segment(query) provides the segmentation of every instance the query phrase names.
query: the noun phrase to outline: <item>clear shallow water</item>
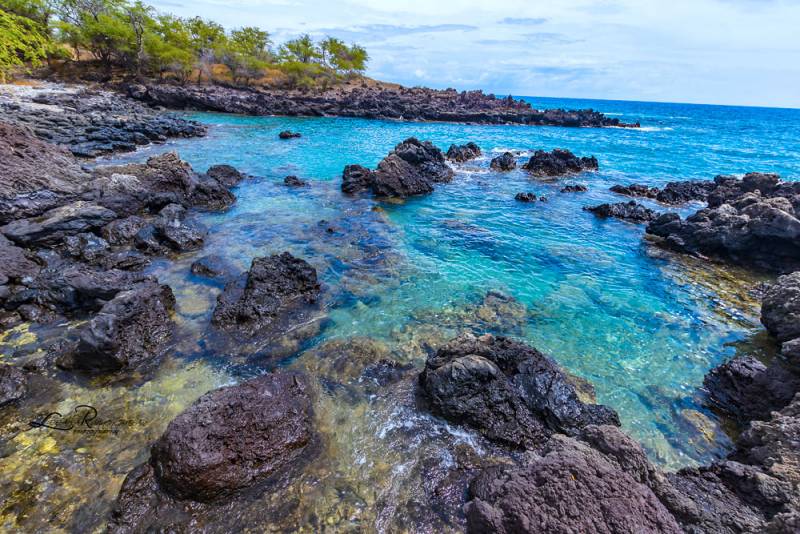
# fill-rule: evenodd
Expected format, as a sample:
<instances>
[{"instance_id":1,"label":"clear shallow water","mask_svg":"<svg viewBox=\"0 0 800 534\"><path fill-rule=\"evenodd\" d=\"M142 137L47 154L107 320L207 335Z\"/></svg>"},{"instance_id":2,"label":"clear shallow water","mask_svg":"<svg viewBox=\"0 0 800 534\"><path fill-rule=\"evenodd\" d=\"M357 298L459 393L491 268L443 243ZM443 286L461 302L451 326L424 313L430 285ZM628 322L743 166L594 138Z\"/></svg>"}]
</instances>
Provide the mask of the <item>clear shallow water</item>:
<instances>
[{"instance_id":1,"label":"clear shallow water","mask_svg":"<svg viewBox=\"0 0 800 534\"><path fill-rule=\"evenodd\" d=\"M470 433L443 424L415 408L412 379L389 391L343 390L327 386L331 381L358 388L359 358L344 367L327 364L330 344L355 337L373 339L381 356L421 368L427 351L464 329L513 335L552 355L567 371L594 384L597 400L619 411L625 429L642 443L654 461L669 469L704 462L723 453L728 444L714 415L702 407L702 378L709 368L759 341L758 302L747 292L759 279L751 274L666 255L643 241L643 227L597 218L580 208L602 202L626 200L607 191L611 184L641 182L656 185L672 180L710 178L719 173L778 172L786 179L800 179L800 111L662 104L535 99L537 107L592 107L630 121L641 120L642 130L405 123L331 118L259 118L212 114L191 114L212 127L206 139L177 141L121 157L115 161L141 160L165 150L176 150L200 172L215 163L229 163L255 177L236 188L238 204L226 213L197 216L211 230L203 252L153 264L149 270L174 288L178 301L179 344L154 377L132 390L123 384L68 384L48 407L64 409L77 402L96 401L139 422L114 440L79 437L75 442L22 432L3 462L8 475L0 487L7 491L15 480L28 480L30 488L13 500L20 508L45 494L60 506L95 501L91 521L100 521L128 469L147 457L147 447L173 416L205 391L260 371L260 367L206 348L203 334L220 285L191 276L188 266L201 255L216 254L245 270L253 257L288 250L314 264L325 285L326 322L319 335L298 348L298 355L281 364L307 369L321 382L317 411L326 446L320 461L297 486L302 502L300 523L313 530L315 522L380 529L409 528L411 504L425 498L426 462L434 458L440 467L455 463L446 450L456 444L482 454L486 445ZM487 157L458 167L453 184L438 185L435 193L399 204L344 197L339 191L342 167L353 162L373 167L396 144L411 135L432 141L445 151L450 143L477 142ZM551 183L535 182L519 171L499 175L488 169L489 158L505 150L527 150L567 148L579 155L597 155L601 171ZM499 291L519 302L505 317L480 304L488 292ZM512 200L520 190L548 196L547 203L523 204ZM289 189L280 182L289 173L311 182L309 188ZM588 185L588 193L564 195L558 191L568 182ZM242 511L251 526L270 520L255 509ZM300 140L280 141L276 135L285 128L302 132ZM0 343L23 345L29 334L23 329ZM453 525L425 519L423 524L448 531ZM48 509L30 515L45 522Z\"/></svg>"}]
</instances>

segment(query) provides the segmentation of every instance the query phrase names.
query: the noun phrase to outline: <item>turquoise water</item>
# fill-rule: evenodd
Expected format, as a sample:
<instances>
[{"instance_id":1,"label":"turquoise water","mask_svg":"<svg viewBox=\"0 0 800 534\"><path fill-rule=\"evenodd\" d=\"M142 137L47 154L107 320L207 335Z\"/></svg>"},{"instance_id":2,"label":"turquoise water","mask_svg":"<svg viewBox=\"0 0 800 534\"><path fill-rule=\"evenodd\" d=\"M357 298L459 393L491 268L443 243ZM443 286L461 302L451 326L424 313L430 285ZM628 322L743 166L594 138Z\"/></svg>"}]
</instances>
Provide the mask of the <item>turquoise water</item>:
<instances>
[{"instance_id":1,"label":"turquoise water","mask_svg":"<svg viewBox=\"0 0 800 534\"><path fill-rule=\"evenodd\" d=\"M757 301L746 292L759 277L663 254L643 240L644 228L615 220L600 220L580 208L602 202L626 200L607 191L611 184L641 182L656 185L672 180L709 179L718 173L779 172L786 179L800 179L800 110L787 110L621 102L531 99L537 107L591 107L627 121L642 121L640 130L408 123L352 119L249 117L201 113L190 116L211 126L206 139L177 141L117 159L138 161L163 150L176 150L200 172L215 163L229 163L255 177L236 188L238 204L227 213L199 216L211 231L205 250L175 263L158 262L150 270L177 291L181 319L194 331L203 331L219 287L189 275L190 262L207 253L219 254L243 270L254 256L288 250L316 265L325 284L327 320L321 334L299 349L307 349L333 338L370 337L384 342L398 355L421 367L425 354L411 349L456 333L462 326L513 335L552 355L564 368L594 384L598 400L618 410L626 430L643 444L654 461L672 468L703 462L723 453L728 445L715 416L702 406L702 376L759 332ZM450 143L477 142L486 157L457 167L455 179L428 196L394 204L347 198L339 192L342 167L353 162L373 167L394 145L412 135L446 149ZM520 171L500 175L487 169L490 158L506 150L530 151L565 147L580 155L596 155L601 171L551 183L536 182ZM525 305L527 314L513 323L476 321L468 312L489 291L500 291ZM181 350L187 355L213 359L190 334ZM520 190L548 196L547 203L523 204L512 200ZM308 189L284 188L282 178L290 173L310 182ZM588 185L588 193L563 195L558 190L569 182ZM299 140L279 141L276 135L287 128L304 134Z\"/></svg>"}]
</instances>

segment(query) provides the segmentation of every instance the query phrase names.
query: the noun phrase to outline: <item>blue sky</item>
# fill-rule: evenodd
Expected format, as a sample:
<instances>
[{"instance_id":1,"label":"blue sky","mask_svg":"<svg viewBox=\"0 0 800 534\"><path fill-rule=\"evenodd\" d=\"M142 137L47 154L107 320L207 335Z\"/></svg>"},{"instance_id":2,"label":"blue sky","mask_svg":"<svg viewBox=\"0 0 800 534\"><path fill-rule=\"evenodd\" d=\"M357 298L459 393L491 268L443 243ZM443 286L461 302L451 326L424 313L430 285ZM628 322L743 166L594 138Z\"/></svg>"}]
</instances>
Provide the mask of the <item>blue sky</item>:
<instances>
[{"instance_id":1,"label":"blue sky","mask_svg":"<svg viewBox=\"0 0 800 534\"><path fill-rule=\"evenodd\" d=\"M527 0L318 0L158 0L150 2L159 9L183 16L201 15L231 27L257 25L269 31L277 43L304 33L335 36L365 45L372 56L368 74L374 78L406 84L465 89L481 88L497 94L800 107L800 0L588 0L539 2Z\"/></svg>"}]
</instances>

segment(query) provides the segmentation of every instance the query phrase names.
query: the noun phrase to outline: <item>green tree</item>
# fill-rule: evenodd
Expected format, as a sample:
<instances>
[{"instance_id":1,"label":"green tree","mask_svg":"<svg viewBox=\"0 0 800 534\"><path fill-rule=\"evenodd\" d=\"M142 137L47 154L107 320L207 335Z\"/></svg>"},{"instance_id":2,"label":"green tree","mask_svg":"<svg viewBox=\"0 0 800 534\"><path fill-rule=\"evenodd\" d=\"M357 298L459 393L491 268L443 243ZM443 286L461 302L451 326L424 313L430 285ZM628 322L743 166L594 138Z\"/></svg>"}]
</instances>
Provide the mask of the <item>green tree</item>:
<instances>
[{"instance_id":1,"label":"green tree","mask_svg":"<svg viewBox=\"0 0 800 534\"><path fill-rule=\"evenodd\" d=\"M42 64L52 46L49 38L42 26L33 20L4 10L0 8L0 81L5 82L7 78L15 69L23 68L27 65L38 66Z\"/></svg>"},{"instance_id":2,"label":"green tree","mask_svg":"<svg viewBox=\"0 0 800 534\"><path fill-rule=\"evenodd\" d=\"M322 58L322 53L318 46L308 34L305 34L296 39L288 41L282 46L280 55L285 61L290 62L294 61L307 64L311 63Z\"/></svg>"}]
</instances>

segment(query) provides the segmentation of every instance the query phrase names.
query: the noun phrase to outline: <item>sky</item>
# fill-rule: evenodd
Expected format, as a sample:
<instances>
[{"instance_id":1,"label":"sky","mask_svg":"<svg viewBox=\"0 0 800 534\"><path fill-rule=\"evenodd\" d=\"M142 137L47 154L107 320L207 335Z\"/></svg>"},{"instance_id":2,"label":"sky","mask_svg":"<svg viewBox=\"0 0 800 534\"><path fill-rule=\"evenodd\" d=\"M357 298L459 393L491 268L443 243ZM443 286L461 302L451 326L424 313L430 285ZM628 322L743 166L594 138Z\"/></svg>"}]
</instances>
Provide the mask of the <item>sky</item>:
<instances>
[{"instance_id":1,"label":"sky","mask_svg":"<svg viewBox=\"0 0 800 534\"><path fill-rule=\"evenodd\" d=\"M307 32L316 37L330 35L365 46L371 57L367 75L380 80L439 88L480 89L502 95L565 97L766 106L800 108L800 0L574 0L568 1L492 0L150 0L157 9L183 16L199 16L215 20L230 28L255 25L270 32L276 44Z\"/></svg>"}]
</instances>

